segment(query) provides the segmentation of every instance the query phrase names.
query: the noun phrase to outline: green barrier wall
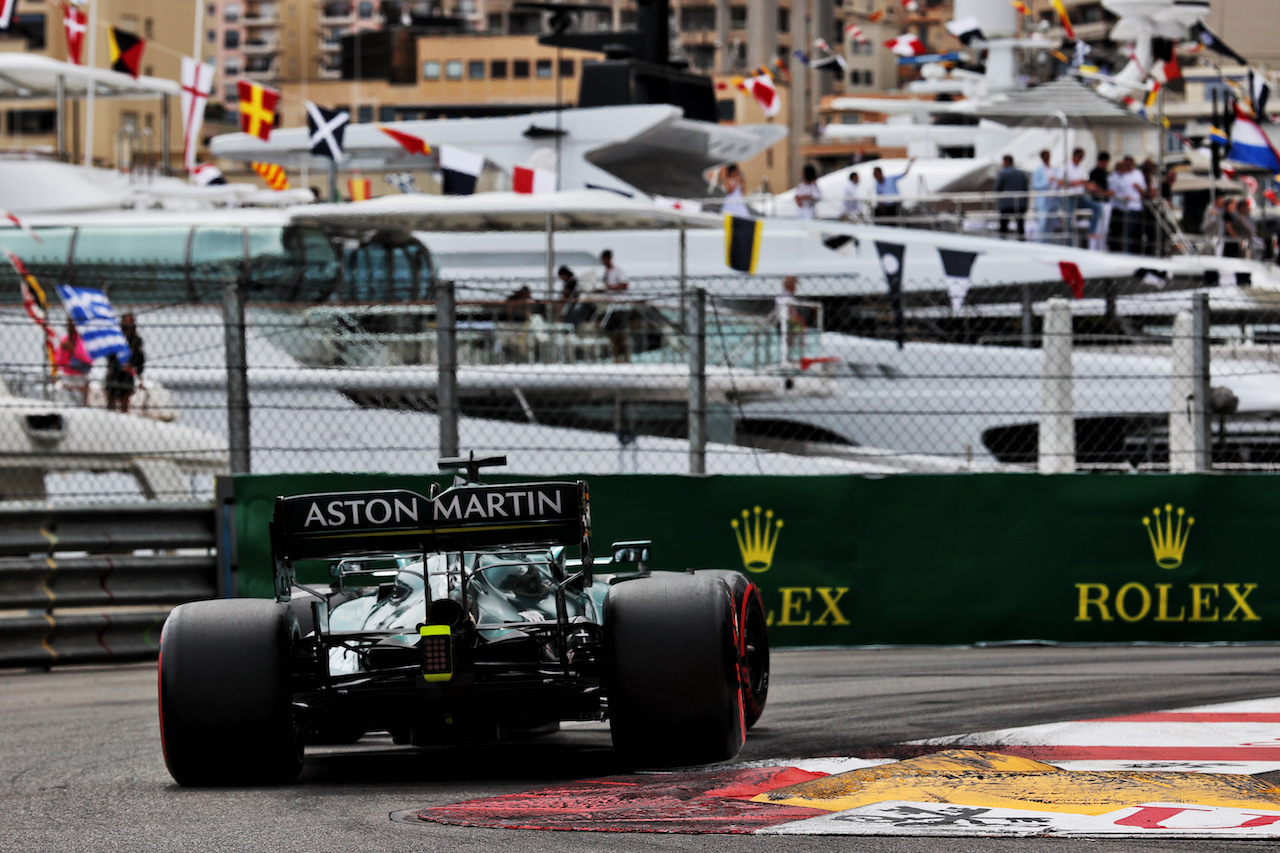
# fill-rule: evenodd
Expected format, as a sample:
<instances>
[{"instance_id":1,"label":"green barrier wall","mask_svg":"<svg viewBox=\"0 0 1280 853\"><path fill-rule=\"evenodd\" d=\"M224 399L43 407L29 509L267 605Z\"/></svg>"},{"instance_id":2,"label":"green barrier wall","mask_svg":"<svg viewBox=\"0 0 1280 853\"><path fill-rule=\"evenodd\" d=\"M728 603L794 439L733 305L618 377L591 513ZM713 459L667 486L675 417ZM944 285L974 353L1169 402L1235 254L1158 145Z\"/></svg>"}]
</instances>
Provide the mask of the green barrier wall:
<instances>
[{"instance_id":1,"label":"green barrier wall","mask_svg":"<svg viewBox=\"0 0 1280 853\"><path fill-rule=\"evenodd\" d=\"M721 567L747 570L763 589L775 645L954 644L1022 640L1097 642L1275 641L1280 638L1280 579L1272 577L1277 561L1271 523L1280 509L1280 478L1267 475L1071 475L1048 477L1012 474L888 477L770 477L590 476L595 550L603 554L614 539L653 538L656 567ZM271 576L267 527L275 495L398 487L426 493L430 482L447 479L383 474L236 476L235 480L240 593L270 596Z\"/></svg>"}]
</instances>

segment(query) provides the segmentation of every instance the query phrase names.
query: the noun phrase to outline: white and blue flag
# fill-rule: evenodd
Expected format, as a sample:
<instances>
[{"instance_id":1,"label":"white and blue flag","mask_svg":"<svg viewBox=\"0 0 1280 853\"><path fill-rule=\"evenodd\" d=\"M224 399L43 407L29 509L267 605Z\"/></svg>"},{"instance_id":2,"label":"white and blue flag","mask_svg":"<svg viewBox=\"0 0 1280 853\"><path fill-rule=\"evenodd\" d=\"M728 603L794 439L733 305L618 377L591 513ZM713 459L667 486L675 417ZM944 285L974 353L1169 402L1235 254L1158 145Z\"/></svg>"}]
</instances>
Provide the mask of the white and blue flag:
<instances>
[{"instance_id":1,"label":"white and blue flag","mask_svg":"<svg viewBox=\"0 0 1280 853\"><path fill-rule=\"evenodd\" d=\"M131 357L131 351L109 300L101 290L94 288L58 285L57 290L66 311L80 333L90 357L95 360L115 354L121 363L127 364Z\"/></svg>"}]
</instances>

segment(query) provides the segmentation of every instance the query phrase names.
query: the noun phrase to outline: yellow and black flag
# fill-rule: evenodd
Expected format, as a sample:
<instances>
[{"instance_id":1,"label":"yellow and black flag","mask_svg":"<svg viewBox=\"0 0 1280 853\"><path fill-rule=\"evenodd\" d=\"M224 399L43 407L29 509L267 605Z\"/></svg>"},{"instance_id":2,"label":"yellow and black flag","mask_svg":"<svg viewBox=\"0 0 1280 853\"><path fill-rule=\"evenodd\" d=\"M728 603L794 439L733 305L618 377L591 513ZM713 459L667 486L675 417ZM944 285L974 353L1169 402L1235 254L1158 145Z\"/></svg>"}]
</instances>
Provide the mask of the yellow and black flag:
<instances>
[{"instance_id":1,"label":"yellow and black flag","mask_svg":"<svg viewBox=\"0 0 1280 853\"><path fill-rule=\"evenodd\" d=\"M734 216L730 214L725 216L725 253L726 265L738 271L754 274L757 264L763 224L761 220Z\"/></svg>"},{"instance_id":2,"label":"yellow and black flag","mask_svg":"<svg viewBox=\"0 0 1280 853\"><path fill-rule=\"evenodd\" d=\"M128 74L137 79L140 73L142 54L146 44L145 40L131 33L112 27L109 32L110 44L110 66L112 70Z\"/></svg>"}]
</instances>

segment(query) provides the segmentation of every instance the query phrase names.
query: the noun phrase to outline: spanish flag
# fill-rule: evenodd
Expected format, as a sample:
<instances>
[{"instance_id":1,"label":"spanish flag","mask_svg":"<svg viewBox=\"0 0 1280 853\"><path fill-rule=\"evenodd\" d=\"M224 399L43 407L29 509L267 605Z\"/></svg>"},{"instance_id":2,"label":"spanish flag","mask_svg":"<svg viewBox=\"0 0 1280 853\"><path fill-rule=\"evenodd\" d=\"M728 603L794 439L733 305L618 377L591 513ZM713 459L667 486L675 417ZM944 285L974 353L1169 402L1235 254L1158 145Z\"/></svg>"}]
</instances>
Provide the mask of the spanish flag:
<instances>
[{"instance_id":1,"label":"spanish flag","mask_svg":"<svg viewBox=\"0 0 1280 853\"><path fill-rule=\"evenodd\" d=\"M1075 34L1068 15L1067 11L1064 6L1062 0L1052 0L1052 4L1058 15L1067 38L1071 39L1075 39Z\"/></svg>"},{"instance_id":2,"label":"spanish flag","mask_svg":"<svg viewBox=\"0 0 1280 853\"><path fill-rule=\"evenodd\" d=\"M757 264L763 224L761 220L725 215L725 237L726 265L733 269L750 274L754 274Z\"/></svg>"},{"instance_id":3,"label":"spanish flag","mask_svg":"<svg viewBox=\"0 0 1280 853\"><path fill-rule=\"evenodd\" d=\"M242 79L237 82L241 131L265 141L269 139L271 131L276 121L276 110L280 95L278 91Z\"/></svg>"},{"instance_id":4,"label":"spanish flag","mask_svg":"<svg viewBox=\"0 0 1280 853\"><path fill-rule=\"evenodd\" d=\"M115 71L128 74L137 79L140 73L142 55L146 42L138 36L113 27L109 31L110 53L110 68Z\"/></svg>"},{"instance_id":5,"label":"spanish flag","mask_svg":"<svg viewBox=\"0 0 1280 853\"><path fill-rule=\"evenodd\" d=\"M271 189L277 191L289 189L289 182L284 168L278 164L261 162L251 162L250 165L254 172L258 174Z\"/></svg>"},{"instance_id":6,"label":"spanish flag","mask_svg":"<svg viewBox=\"0 0 1280 853\"><path fill-rule=\"evenodd\" d=\"M348 187L350 199L353 202L367 200L371 198L371 181L367 178L354 177L348 180Z\"/></svg>"}]
</instances>

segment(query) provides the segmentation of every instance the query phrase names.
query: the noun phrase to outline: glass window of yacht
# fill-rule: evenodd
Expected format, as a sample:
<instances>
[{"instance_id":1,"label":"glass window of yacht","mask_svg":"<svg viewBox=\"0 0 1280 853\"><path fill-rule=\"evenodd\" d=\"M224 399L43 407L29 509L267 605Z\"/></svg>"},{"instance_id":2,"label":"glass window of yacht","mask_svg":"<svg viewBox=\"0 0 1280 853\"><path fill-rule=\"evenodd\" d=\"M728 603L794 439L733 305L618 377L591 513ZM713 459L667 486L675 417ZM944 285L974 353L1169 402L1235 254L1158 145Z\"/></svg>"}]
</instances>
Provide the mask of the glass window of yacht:
<instances>
[{"instance_id":1,"label":"glass window of yacht","mask_svg":"<svg viewBox=\"0 0 1280 853\"><path fill-rule=\"evenodd\" d=\"M483 80L485 77L485 66L486 64L484 60L470 60L468 63L468 79L475 80Z\"/></svg>"},{"instance_id":2,"label":"glass window of yacht","mask_svg":"<svg viewBox=\"0 0 1280 853\"><path fill-rule=\"evenodd\" d=\"M549 59L538 59L536 62L536 77L540 79L550 79L552 76L552 61Z\"/></svg>"},{"instance_id":3,"label":"glass window of yacht","mask_svg":"<svg viewBox=\"0 0 1280 853\"><path fill-rule=\"evenodd\" d=\"M450 60L445 62L445 76L447 80L461 80L463 76L463 64L461 60Z\"/></svg>"},{"instance_id":4,"label":"glass window of yacht","mask_svg":"<svg viewBox=\"0 0 1280 853\"><path fill-rule=\"evenodd\" d=\"M123 226L82 226L77 231L73 247L73 280L77 285L103 288L112 299L127 302L167 302L184 301L189 297L185 281L185 264L190 227L186 225Z\"/></svg>"},{"instance_id":5,"label":"glass window of yacht","mask_svg":"<svg viewBox=\"0 0 1280 853\"><path fill-rule=\"evenodd\" d=\"M441 71L441 62L433 60L428 60L423 62L423 76L424 80L439 80Z\"/></svg>"},{"instance_id":6,"label":"glass window of yacht","mask_svg":"<svg viewBox=\"0 0 1280 853\"><path fill-rule=\"evenodd\" d=\"M17 228L7 228L0 230L0 242L24 261L32 273L40 279L51 277L65 277L69 254L74 228L68 227L42 228L37 230L42 242L38 242ZM6 263L0 270L0 288L5 288L4 292L15 294L19 292L16 275Z\"/></svg>"},{"instance_id":7,"label":"glass window of yacht","mask_svg":"<svg viewBox=\"0 0 1280 853\"><path fill-rule=\"evenodd\" d=\"M508 75L508 64L507 60L495 60L490 61L489 75L491 79L506 79Z\"/></svg>"},{"instance_id":8,"label":"glass window of yacht","mask_svg":"<svg viewBox=\"0 0 1280 853\"><path fill-rule=\"evenodd\" d=\"M530 75L530 64L529 60L512 60L512 76L517 79L527 79Z\"/></svg>"},{"instance_id":9,"label":"glass window of yacht","mask_svg":"<svg viewBox=\"0 0 1280 853\"><path fill-rule=\"evenodd\" d=\"M195 229L191 236L189 258L194 288L193 296L196 301L214 302L222 299L222 286L217 280L240 272L245 254L245 239L243 230L237 227L201 226Z\"/></svg>"}]
</instances>

